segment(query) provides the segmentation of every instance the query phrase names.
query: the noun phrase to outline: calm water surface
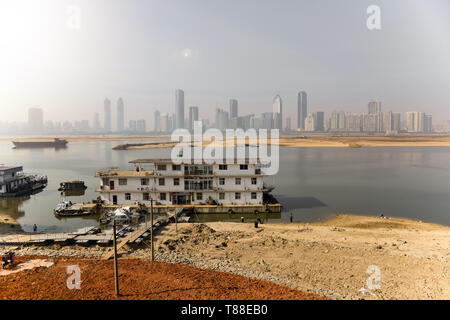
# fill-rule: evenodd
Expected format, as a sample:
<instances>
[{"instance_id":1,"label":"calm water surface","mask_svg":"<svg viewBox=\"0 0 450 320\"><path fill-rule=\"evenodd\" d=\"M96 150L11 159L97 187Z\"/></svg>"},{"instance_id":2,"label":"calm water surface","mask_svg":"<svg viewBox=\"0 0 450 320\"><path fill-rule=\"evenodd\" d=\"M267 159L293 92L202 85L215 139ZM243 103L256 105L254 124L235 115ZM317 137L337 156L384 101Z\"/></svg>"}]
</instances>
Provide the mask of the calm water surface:
<instances>
[{"instance_id":1,"label":"calm water surface","mask_svg":"<svg viewBox=\"0 0 450 320\"><path fill-rule=\"evenodd\" d=\"M272 221L288 221L292 214L294 221L315 221L326 218L337 213L344 213L366 215L384 215L419 219L446 225L450 225L450 147L378 147L357 149L347 148L280 148L280 170L278 175L264 179L267 184L275 186L274 194L284 207L281 216ZM65 197L73 202L87 202L99 196L95 191L100 181L94 177L97 170L113 166L124 168L132 168L127 162L139 158L166 157L170 155L170 151L166 149L115 151L111 147L125 142L71 142L66 149L12 149L12 144L8 142L0 142L0 163L8 165L23 165L25 172L46 174L50 182L44 191L26 198L14 199L0 199L0 211L9 214L18 220L26 231L30 231L35 223L42 229L50 232L63 231L71 231L78 228L98 224L94 217L57 219L53 214L53 209L62 198L58 191L59 183L65 180L84 180L88 188L83 196ZM237 218L226 216L209 217L209 219L229 220Z\"/></svg>"}]
</instances>

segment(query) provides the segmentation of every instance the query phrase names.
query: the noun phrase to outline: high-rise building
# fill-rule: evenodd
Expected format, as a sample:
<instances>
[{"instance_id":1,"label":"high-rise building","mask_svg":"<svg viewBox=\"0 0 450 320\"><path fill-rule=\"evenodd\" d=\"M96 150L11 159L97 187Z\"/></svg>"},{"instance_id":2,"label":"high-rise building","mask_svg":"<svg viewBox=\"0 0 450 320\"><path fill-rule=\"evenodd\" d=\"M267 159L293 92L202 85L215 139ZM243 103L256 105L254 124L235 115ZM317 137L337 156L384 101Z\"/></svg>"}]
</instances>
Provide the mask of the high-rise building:
<instances>
[{"instance_id":1,"label":"high-rise building","mask_svg":"<svg viewBox=\"0 0 450 320\"><path fill-rule=\"evenodd\" d=\"M416 112L406 112L406 127L408 132L415 132L416 130L415 124L416 124L415 118L416 114Z\"/></svg>"},{"instance_id":2,"label":"high-rise building","mask_svg":"<svg viewBox=\"0 0 450 320\"><path fill-rule=\"evenodd\" d=\"M171 130L170 117L170 116L166 113L161 116L161 131L165 133L167 133Z\"/></svg>"},{"instance_id":3,"label":"high-rise building","mask_svg":"<svg viewBox=\"0 0 450 320\"><path fill-rule=\"evenodd\" d=\"M229 113L219 108L217 109L216 110L216 122L215 124L217 129L222 130L222 131L227 129L229 126Z\"/></svg>"},{"instance_id":4,"label":"high-rise building","mask_svg":"<svg viewBox=\"0 0 450 320\"><path fill-rule=\"evenodd\" d=\"M104 102L104 131L107 132L111 132L111 102L109 99L105 99Z\"/></svg>"},{"instance_id":5,"label":"high-rise building","mask_svg":"<svg viewBox=\"0 0 450 320\"><path fill-rule=\"evenodd\" d=\"M370 101L368 104L368 113L371 114L376 114L381 113L381 102L379 101Z\"/></svg>"},{"instance_id":6,"label":"high-rise building","mask_svg":"<svg viewBox=\"0 0 450 320\"><path fill-rule=\"evenodd\" d=\"M325 130L325 119L324 112L320 112L320 111L315 113L315 131L322 132L326 131Z\"/></svg>"},{"instance_id":7,"label":"high-rise building","mask_svg":"<svg viewBox=\"0 0 450 320\"><path fill-rule=\"evenodd\" d=\"M366 132L370 132L372 133L380 131L379 129L380 117L380 113L373 113L369 114L364 114L363 117L362 123L363 131Z\"/></svg>"},{"instance_id":8,"label":"high-rise building","mask_svg":"<svg viewBox=\"0 0 450 320\"><path fill-rule=\"evenodd\" d=\"M360 132L362 128L362 115L359 113L346 113L345 116L345 131L348 132Z\"/></svg>"},{"instance_id":9,"label":"high-rise building","mask_svg":"<svg viewBox=\"0 0 450 320\"><path fill-rule=\"evenodd\" d=\"M180 89L177 89L175 93L175 108L176 120L175 127L176 129L180 128L184 128L185 115L184 114L184 91Z\"/></svg>"},{"instance_id":10,"label":"high-rise building","mask_svg":"<svg viewBox=\"0 0 450 320\"><path fill-rule=\"evenodd\" d=\"M129 131L134 132L136 132L137 128L137 121L135 120L129 120Z\"/></svg>"},{"instance_id":11,"label":"high-rise building","mask_svg":"<svg viewBox=\"0 0 450 320\"><path fill-rule=\"evenodd\" d=\"M99 132L101 129L100 118L99 113L95 113L94 116L93 125L93 129L95 132Z\"/></svg>"},{"instance_id":12,"label":"high-rise building","mask_svg":"<svg viewBox=\"0 0 450 320\"><path fill-rule=\"evenodd\" d=\"M392 131L395 132L399 132L401 129L401 113L393 112L392 115Z\"/></svg>"},{"instance_id":13,"label":"high-rise building","mask_svg":"<svg viewBox=\"0 0 450 320\"><path fill-rule=\"evenodd\" d=\"M40 108L30 108L28 111L28 127L31 132L35 133L39 133L43 131L44 127L43 114L43 110Z\"/></svg>"},{"instance_id":14,"label":"high-rise building","mask_svg":"<svg viewBox=\"0 0 450 320\"><path fill-rule=\"evenodd\" d=\"M425 114L424 121L424 132L431 133L429 132L433 132L432 121L432 115Z\"/></svg>"},{"instance_id":15,"label":"high-rise building","mask_svg":"<svg viewBox=\"0 0 450 320\"><path fill-rule=\"evenodd\" d=\"M122 98L120 97L117 102L117 131L120 132L124 131L124 126L125 122L124 117L124 103Z\"/></svg>"},{"instance_id":16,"label":"high-rise building","mask_svg":"<svg viewBox=\"0 0 450 320\"><path fill-rule=\"evenodd\" d=\"M157 132L157 133L162 131L161 128L161 116L160 111L156 110L155 112L154 127L154 131Z\"/></svg>"},{"instance_id":17,"label":"high-rise building","mask_svg":"<svg viewBox=\"0 0 450 320\"><path fill-rule=\"evenodd\" d=\"M316 128L315 127L315 114L308 114L305 120L305 127L304 131L313 132L314 132Z\"/></svg>"},{"instance_id":18,"label":"high-rise building","mask_svg":"<svg viewBox=\"0 0 450 320\"><path fill-rule=\"evenodd\" d=\"M273 128L276 129L282 130L283 128L283 111L282 100L280 96L281 95L276 95L273 101Z\"/></svg>"},{"instance_id":19,"label":"high-rise building","mask_svg":"<svg viewBox=\"0 0 450 320\"><path fill-rule=\"evenodd\" d=\"M329 131L333 132L338 131L345 131L345 125L346 127L345 118L345 113L342 111L336 112L336 111L332 113L330 120Z\"/></svg>"},{"instance_id":20,"label":"high-rise building","mask_svg":"<svg viewBox=\"0 0 450 320\"><path fill-rule=\"evenodd\" d=\"M238 101L235 99L230 99L229 103L230 105L230 119L239 117L238 116Z\"/></svg>"},{"instance_id":21,"label":"high-rise building","mask_svg":"<svg viewBox=\"0 0 450 320\"><path fill-rule=\"evenodd\" d=\"M424 132L424 126L425 114L422 112L416 112L415 117L415 132Z\"/></svg>"},{"instance_id":22,"label":"high-rise building","mask_svg":"<svg viewBox=\"0 0 450 320\"><path fill-rule=\"evenodd\" d=\"M297 126L299 130L305 130L305 120L307 116L307 93L303 91L302 91L298 93L298 117Z\"/></svg>"},{"instance_id":23,"label":"high-rise building","mask_svg":"<svg viewBox=\"0 0 450 320\"><path fill-rule=\"evenodd\" d=\"M290 117L288 117L287 119L286 117L286 122L285 131L290 132L292 129L292 123L291 123L292 121Z\"/></svg>"},{"instance_id":24,"label":"high-rise building","mask_svg":"<svg viewBox=\"0 0 450 320\"><path fill-rule=\"evenodd\" d=\"M382 126L381 131L386 133L390 133L395 130L393 130L393 115L392 111L387 111L389 112L383 112L382 115Z\"/></svg>"},{"instance_id":25,"label":"high-rise building","mask_svg":"<svg viewBox=\"0 0 450 320\"><path fill-rule=\"evenodd\" d=\"M194 121L198 121L199 119L199 108L196 106L191 106L189 109L189 129L192 130L193 130L194 126Z\"/></svg>"},{"instance_id":26,"label":"high-rise building","mask_svg":"<svg viewBox=\"0 0 450 320\"><path fill-rule=\"evenodd\" d=\"M142 120L137 120L136 123L136 131L140 133L145 133L146 131L146 121L141 119Z\"/></svg>"}]
</instances>

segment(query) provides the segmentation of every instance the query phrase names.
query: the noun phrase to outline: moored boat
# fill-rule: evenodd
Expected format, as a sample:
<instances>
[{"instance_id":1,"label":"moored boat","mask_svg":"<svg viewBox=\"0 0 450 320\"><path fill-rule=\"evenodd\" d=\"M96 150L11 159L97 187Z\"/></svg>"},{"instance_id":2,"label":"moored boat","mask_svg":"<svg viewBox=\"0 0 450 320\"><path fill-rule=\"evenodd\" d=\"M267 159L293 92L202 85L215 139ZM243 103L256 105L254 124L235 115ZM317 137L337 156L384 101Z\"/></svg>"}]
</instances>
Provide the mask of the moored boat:
<instances>
[{"instance_id":1,"label":"moored boat","mask_svg":"<svg viewBox=\"0 0 450 320\"><path fill-rule=\"evenodd\" d=\"M23 173L23 166L6 166L0 165L0 197L14 197L28 195L35 193L45 188L47 185L48 180L46 176L34 174L27 174Z\"/></svg>"},{"instance_id":2,"label":"moored boat","mask_svg":"<svg viewBox=\"0 0 450 320\"><path fill-rule=\"evenodd\" d=\"M57 148L63 148L67 146L68 141L64 139L55 138L54 140L42 141L12 141L13 145L14 144L15 148L46 148L50 147Z\"/></svg>"},{"instance_id":3,"label":"moored boat","mask_svg":"<svg viewBox=\"0 0 450 320\"><path fill-rule=\"evenodd\" d=\"M76 181L67 181L60 183L60 189L59 187L58 191L80 190L88 189L87 188L85 185L84 181L74 180Z\"/></svg>"}]
</instances>

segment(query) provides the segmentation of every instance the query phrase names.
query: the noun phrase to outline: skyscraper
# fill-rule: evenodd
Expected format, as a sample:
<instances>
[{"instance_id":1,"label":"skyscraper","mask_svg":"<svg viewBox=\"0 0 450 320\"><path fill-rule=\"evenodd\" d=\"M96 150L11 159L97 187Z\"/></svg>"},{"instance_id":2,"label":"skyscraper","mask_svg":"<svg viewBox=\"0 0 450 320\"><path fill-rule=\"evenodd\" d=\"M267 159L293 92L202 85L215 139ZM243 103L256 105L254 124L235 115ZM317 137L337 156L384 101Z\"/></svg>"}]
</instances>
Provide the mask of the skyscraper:
<instances>
[{"instance_id":1,"label":"skyscraper","mask_svg":"<svg viewBox=\"0 0 450 320\"><path fill-rule=\"evenodd\" d=\"M368 105L368 113L371 114L376 114L381 113L381 102L379 101L370 101Z\"/></svg>"},{"instance_id":2,"label":"skyscraper","mask_svg":"<svg viewBox=\"0 0 450 320\"><path fill-rule=\"evenodd\" d=\"M95 132L99 132L101 129L99 113L95 113L94 116L93 125L93 129Z\"/></svg>"},{"instance_id":3,"label":"skyscraper","mask_svg":"<svg viewBox=\"0 0 450 320\"><path fill-rule=\"evenodd\" d=\"M415 125L416 121L415 120L416 112L406 112L406 124L407 130L408 132L412 132L416 131Z\"/></svg>"},{"instance_id":4,"label":"skyscraper","mask_svg":"<svg viewBox=\"0 0 450 320\"><path fill-rule=\"evenodd\" d=\"M321 132L325 131L325 123L324 112L316 112L315 115L315 122L316 120L315 127L315 131L317 131Z\"/></svg>"},{"instance_id":5,"label":"skyscraper","mask_svg":"<svg viewBox=\"0 0 450 320\"><path fill-rule=\"evenodd\" d=\"M235 99L230 99L229 103L230 105L230 118L237 118L238 116L238 101Z\"/></svg>"},{"instance_id":6,"label":"skyscraper","mask_svg":"<svg viewBox=\"0 0 450 320\"><path fill-rule=\"evenodd\" d=\"M155 112L154 127L154 131L157 132L161 132L162 128L160 127L162 126L161 119L161 115L159 111L157 109Z\"/></svg>"},{"instance_id":7,"label":"skyscraper","mask_svg":"<svg viewBox=\"0 0 450 320\"><path fill-rule=\"evenodd\" d=\"M305 130L305 120L307 116L307 93L303 91L302 91L298 93L298 129L303 130Z\"/></svg>"},{"instance_id":8,"label":"skyscraper","mask_svg":"<svg viewBox=\"0 0 450 320\"><path fill-rule=\"evenodd\" d=\"M107 132L111 132L111 102L109 99L105 99L104 102L104 131Z\"/></svg>"},{"instance_id":9,"label":"skyscraper","mask_svg":"<svg viewBox=\"0 0 450 320\"><path fill-rule=\"evenodd\" d=\"M193 130L194 126L194 121L198 121L199 119L199 110L197 106L191 106L189 109L189 129L192 130Z\"/></svg>"},{"instance_id":10,"label":"skyscraper","mask_svg":"<svg viewBox=\"0 0 450 320\"><path fill-rule=\"evenodd\" d=\"M282 100L280 96L281 95L276 95L273 101L273 119L274 123L273 124L273 128L276 129L283 130L283 119L282 104Z\"/></svg>"},{"instance_id":11,"label":"skyscraper","mask_svg":"<svg viewBox=\"0 0 450 320\"><path fill-rule=\"evenodd\" d=\"M316 120L315 118L315 114L308 114L305 120L305 129L303 130L307 131L312 132L316 130L315 124Z\"/></svg>"},{"instance_id":12,"label":"skyscraper","mask_svg":"<svg viewBox=\"0 0 450 320\"><path fill-rule=\"evenodd\" d=\"M137 120L136 123L136 131L140 133L145 133L146 131L146 121L142 119L143 120Z\"/></svg>"},{"instance_id":13,"label":"skyscraper","mask_svg":"<svg viewBox=\"0 0 450 320\"><path fill-rule=\"evenodd\" d=\"M117 102L117 131L120 132L124 131L124 103L122 98L120 97Z\"/></svg>"},{"instance_id":14,"label":"skyscraper","mask_svg":"<svg viewBox=\"0 0 450 320\"><path fill-rule=\"evenodd\" d=\"M161 120L161 131L165 133L167 133L171 130L170 117L167 113L166 113L162 115Z\"/></svg>"},{"instance_id":15,"label":"skyscraper","mask_svg":"<svg viewBox=\"0 0 450 320\"><path fill-rule=\"evenodd\" d=\"M175 128L184 128L184 91L180 89L177 89L175 95L175 107L176 121Z\"/></svg>"},{"instance_id":16,"label":"skyscraper","mask_svg":"<svg viewBox=\"0 0 450 320\"><path fill-rule=\"evenodd\" d=\"M30 131L34 133L38 133L42 132L44 127L43 116L43 110L39 108L30 108L28 111L28 127Z\"/></svg>"}]
</instances>

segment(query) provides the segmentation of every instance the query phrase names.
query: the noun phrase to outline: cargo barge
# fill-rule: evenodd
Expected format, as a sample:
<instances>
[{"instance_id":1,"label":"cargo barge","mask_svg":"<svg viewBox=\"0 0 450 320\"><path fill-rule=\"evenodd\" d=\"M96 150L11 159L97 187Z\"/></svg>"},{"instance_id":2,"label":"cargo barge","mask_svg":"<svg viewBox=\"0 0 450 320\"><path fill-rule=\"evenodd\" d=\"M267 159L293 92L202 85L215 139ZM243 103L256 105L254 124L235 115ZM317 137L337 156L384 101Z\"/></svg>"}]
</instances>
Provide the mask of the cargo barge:
<instances>
[{"instance_id":1,"label":"cargo barge","mask_svg":"<svg viewBox=\"0 0 450 320\"><path fill-rule=\"evenodd\" d=\"M68 145L68 141L64 139L55 138L54 140L42 141L24 141L20 142L16 141L12 141L13 145L14 143L14 148L64 148Z\"/></svg>"}]
</instances>

